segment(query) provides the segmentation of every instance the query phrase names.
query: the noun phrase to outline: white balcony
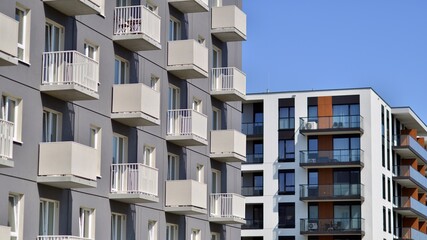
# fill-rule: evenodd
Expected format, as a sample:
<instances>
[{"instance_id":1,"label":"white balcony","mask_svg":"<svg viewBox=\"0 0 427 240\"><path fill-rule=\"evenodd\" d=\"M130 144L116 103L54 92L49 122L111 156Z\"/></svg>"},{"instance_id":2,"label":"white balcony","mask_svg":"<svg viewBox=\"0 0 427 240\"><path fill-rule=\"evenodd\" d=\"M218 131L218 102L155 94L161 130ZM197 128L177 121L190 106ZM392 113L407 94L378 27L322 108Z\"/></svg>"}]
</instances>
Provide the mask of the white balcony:
<instances>
[{"instance_id":1,"label":"white balcony","mask_svg":"<svg viewBox=\"0 0 427 240\"><path fill-rule=\"evenodd\" d=\"M246 162L246 135L243 134L235 130L215 130L211 132L211 145L210 158L223 162Z\"/></svg>"},{"instance_id":2,"label":"white balcony","mask_svg":"<svg viewBox=\"0 0 427 240\"><path fill-rule=\"evenodd\" d=\"M224 42L235 41L242 41L246 40L246 14L240 9L234 5L228 5L230 6L212 7L212 34L219 39Z\"/></svg>"},{"instance_id":3,"label":"white balcony","mask_svg":"<svg viewBox=\"0 0 427 240\"><path fill-rule=\"evenodd\" d=\"M209 221L222 224L244 224L247 222L244 220L245 216L245 198L239 194L227 193L216 193L210 195L210 210Z\"/></svg>"},{"instance_id":4,"label":"white balcony","mask_svg":"<svg viewBox=\"0 0 427 240\"><path fill-rule=\"evenodd\" d=\"M18 64L17 52L18 36L18 22L14 19L7 16L1 13L0 14L0 21L2 26L0 28L0 36L4 36L0 40L0 66L12 66Z\"/></svg>"},{"instance_id":5,"label":"white balcony","mask_svg":"<svg viewBox=\"0 0 427 240\"><path fill-rule=\"evenodd\" d=\"M208 78L208 49L203 45L192 39L188 40L168 41L168 62L167 71L172 74L181 79Z\"/></svg>"},{"instance_id":6,"label":"white balcony","mask_svg":"<svg viewBox=\"0 0 427 240\"><path fill-rule=\"evenodd\" d=\"M222 68L212 68L211 85L211 95L216 98L220 100L225 102L230 101L241 101L245 99L246 93L246 75L238 69L234 67L226 67Z\"/></svg>"},{"instance_id":7,"label":"white balcony","mask_svg":"<svg viewBox=\"0 0 427 240\"><path fill-rule=\"evenodd\" d=\"M45 236L39 236L38 235L37 240L91 240L93 239L79 237L75 236L57 235L51 235L47 236L47 235Z\"/></svg>"},{"instance_id":8,"label":"white balcony","mask_svg":"<svg viewBox=\"0 0 427 240\"><path fill-rule=\"evenodd\" d=\"M101 9L104 4L104 0L43 0L43 2L61 12L69 16L99 14L101 13Z\"/></svg>"},{"instance_id":9,"label":"white balcony","mask_svg":"<svg viewBox=\"0 0 427 240\"><path fill-rule=\"evenodd\" d=\"M168 0L169 4L176 8L180 11L184 13L206 12L209 11L209 4L208 0Z\"/></svg>"},{"instance_id":10,"label":"white balcony","mask_svg":"<svg viewBox=\"0 0 427 240\"><path fill-rule=\"evenodd\" d=\"M160 93L141 83L136 84L122 84L113 86L113 92L112 111L111 118L119 122L132 127L139 126L145 126L160 125Z\"/></svg>"},{"instance_id":11,"label":"white balcony","mask_svg":"<svg viewBox=\"0 0 427 240\"><path fill-rule=\"evenodd\" d=\"M207 185L193 180L175 180L171 181L166 181L166 190L165 211L181 215L207 214Z\"/></svg>"},{"instance_id":12,"label":"white balcony","mask_svg":"<svg viewBox=\"0 0 427 240\"><path fill-rule=\"evenodd\" d=\"M100 171L99 169L100 163L98 162L97 149L74 142L47 142L39 144L39 165L37 181L39 183L65 189L70 188L82 188L97 187L97 182L96 181Z\"/></svg>"},{"instance_id":13,"label":"white balcony","mask_svg":"<svg viewBox=\"0 0 427 240\"><path fill-rule=\"evenodd\" d=\"M111 199L127 203L137 203L158 202L158 169L150 167L140 163L129 163L125 164L112 164L111 169L111 192L109 196Z\"/></svg>"},{"instance_id":14,"label":"white balcony","mask_svg":"<svg viewBox=\"0 0 427 240\"><path fill-rule=\"evenodd\" d=\"M42 84L40 87L40 91L52 96L66 101L89 100L99 99L98 89L99 81L99 64L94 60L76 51L59 51L55 52L47 52L43 53L42 74Z\"/></svg>"},{"instance_id":15,"label":"white balcony","mask_svg":"<svg viewBox=\"0 0 427 240\"><path fill-rule=\"evenodd\" d=\"M159 15L153 12L143 5L136 6L115 7L114 18L113 41L126 48L132 51L157 50L161 49L160 37L161 33L161 19Z\"/></svg>"},{"instance_id":16,"label":"white balcony","mask_svg":"<svg viewBox=\"0 0 427 240\"><path fill-rule=\"evenodd\" d=\"M11 237L10 238L11 228L7 226L0 226L0 239L2 239L9 240Z\"/></svg>"},{"instance_id":17,"label":"white balcony","mask_svg":"<svg viewBox=\"0 0 427 240\"><path fill-rule=\"evenodd\" d=\"M207 116L194 110L190 109L180 109L176 110L168 110L167 115L167 131L166 140L178 145L183 146L193 146L206 145L208 144L207 137Z\"/></svg>"},{"instance_id":18,"label":"white balcony","mask_svg":"<svg viewBox=\"0 0 427 240\"><path fill-rule=\"evenodd\" d=\"M13 145L14 127L14 123L3 120L0 119L0 168L3 167L14 167L14 162L12 161L13 155Z\"/></svg>"}]
</instances>

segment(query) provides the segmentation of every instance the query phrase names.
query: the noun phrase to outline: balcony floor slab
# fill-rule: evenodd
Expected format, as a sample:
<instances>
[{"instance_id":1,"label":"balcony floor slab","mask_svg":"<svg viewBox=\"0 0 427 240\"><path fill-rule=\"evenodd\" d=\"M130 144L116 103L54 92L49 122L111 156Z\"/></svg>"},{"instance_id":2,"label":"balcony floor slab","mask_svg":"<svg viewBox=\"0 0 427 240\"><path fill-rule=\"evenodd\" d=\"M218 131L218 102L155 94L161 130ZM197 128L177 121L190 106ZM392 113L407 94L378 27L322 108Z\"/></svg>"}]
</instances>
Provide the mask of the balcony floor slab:
<instances>
[{"instance_id":1,"label":"balcony floor slab","mask_svg":"<svg viewBox=\"0 0 427 240\"><path fill-rule=\"evenodd\" d=\"M159 198L156 196L151 195L147 194L139 193L110 193L109 196L110 199L113 200L121 202L134 204L137 203L155 203L159 202Z\"/></svg>"},{"instance_id":2,"label":"balcony floor slab","mask_svg":"<svg viewBox=\"0 0 427 240\"><path fill-rule=\"evenodd\" d=\"M113 113L111 114L111 118L116 121L131 127L142 126L156 126L160 125L160 120L148 115L141 112L131 112L127 113Z\"/></svg>"},{"instance_id":3,"label":"balcony floor slab","mask_svg":"<svg viewBox=\"0 0 427 240\"><path fill-rule=\"evenodd\" d=\"M117 35L113 35L113 41L127 49L131 50L132 51L141 51L156 50L160 50L161 48L161 44L150 37L143 33L138 33L140 34L129 34Z\"/></svg>"},{"instance_id":4,"label":"balcony floor slab","mask_svg":"<svg viewBox=\"0 0 427 240\"><path fill-rule=\"evenodd\" d=\"M209 221L214 223L221 224L246 224L246 221L243 219L235 217L209 217Z\"/></svg>"},{"instance_id":5,"label":"balcony floor slab","mask_svg":"<svg viewBox=\"0 0 427 240\"><path fill-rule=\"evenodd\" d=\"M206 215L207 213L207 209L202 209L197 207L191 206L179 206L175 207L167 206L164 208L165 212L168 212L173 213L179 215Z\"/></svg>"},{"instance_id":6,"label":"balcony floor slab","mask_svg":"<svg viewBox=\"0 0 427 240\"><path fill-rule=\"evenodd\" d=\"M60 99L67 101L91 100L98 100L99 98L99 94L95 92L89 90L79 85L75 84L69 84L65 85L41 85L40 87L40 91L46 94L54 97Z\"/></svg>"},{"instance_id":7,"label":"balcony floor slab","mask_svg":"<svg viewBox=\"0 0 427 240\"><path fill-rule=\"evenodd\" d=\"M73 176L39 176L38 175L37 180L38 183L46 185L63 189L76 188L96 188L97 186L97 182L92 180L84 179L79 177Z\"/></svg>"},{"instance_id":8,"label":"balcony floor slab","mask_svg":"<svg viewBox=\"0 0 427 240\"><path fill-rule=\"evenodd\" d=\"M236 153L218 153L212 154L211 152L210 157L211 158L218 161L223 162L246 162L246 157L238 154Z\"/></svg>"}]
</instances>

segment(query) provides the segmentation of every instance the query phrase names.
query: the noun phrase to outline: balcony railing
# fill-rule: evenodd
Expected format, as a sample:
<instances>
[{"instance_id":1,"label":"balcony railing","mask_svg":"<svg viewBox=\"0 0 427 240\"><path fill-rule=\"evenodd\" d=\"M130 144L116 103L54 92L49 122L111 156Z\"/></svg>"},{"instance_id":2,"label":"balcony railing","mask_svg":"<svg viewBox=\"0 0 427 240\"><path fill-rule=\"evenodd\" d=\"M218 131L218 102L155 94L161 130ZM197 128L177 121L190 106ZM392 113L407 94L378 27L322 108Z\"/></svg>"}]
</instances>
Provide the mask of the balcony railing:
<instances>
[{"instance_id":1,"label":"balcony railing","mask_svg":"<svg viewBox=\"0 0 427 240\"><path fill-rule=\"evenodd\" d=\"M408 181L407 179L411 180L413 183L425 189L427 189L427 178L418 171L411 166L409 165L402 165L398 166L394 166L394 173L398 176L393 178L398 182L404 181Z\"/></svg>"},{"instance_id":2,"label":"balcony railing","mask_svg":"<svg viewBox=\"0 0 427 240\"><path fill-rule=\"evenodd\" d=\"M398 154L400 154L400 150L402 149L409 148L413 154L411 154L407 157L411 157L416 158L416 157L420 158L425 162L427 163L427 150L422 146L418 143L416 139L409 135L400 135L394 137L393 145ZM408 154L404 152L403 152L403 154Z\"/></svg>"},{"instance_id":3,"label":"balcony railing","mask_svg":"<svg viewBox=\"0 0 427 240\"><path fill-rule=\"evenodd\" d=\"M427 234L413 228L405 227L401 228L397 228L395 229L396 235L397 235L399 240L423 240L427 239Z\"/></svg>"},{"instance_id":4,"label":"balcony railing","mask_svg":"<svg viewBox=\"0 0 427 240\"><path fill-rule=\"evenodd\" d=\"M263 134L263 123L261 122L257 123L242 123L242 133L243 133L248 136L255 136L259 135L262 136Z\"/></svg>"},{"instance_id":5,"label":"balcony railing","mask_svg":"<svg viewBox=\"0 0 427 240\"><path fill-rule=\"evenodd\" d=\"M263 154L246 154L246 162L243 162L243 164L258 164L263 163Z\"/></svg>"},{"instance_id":6,"label":"balcony railing","mask_svg":"<svg viewBox=\"0 0 427 240\"><path fill-rule=\"evenodd\" d=\"M87 238L72 236L55 235L51 235L49 236L39 236L38 235L37 240L92 240L88 238Z\"/></svg>"},{"instance_id":7,"label":"balcony railing","mask_svg":"<svg viewBox=\"0 0 427 240\"><path fill-rule=\"evenodd\" d=\"M240 227L243 229L263 229L263 220L259 219L250 219L246 218L245 221L246 219L246 224L244 224Z\"/></svg>"},{"instance_id":8,"label":"balcony railing","mask_svg":"<svg viewBox=\"0 0 427 240\"><path fill-rule=\"evenodd\" d=\"M245 74L238 69L234 67L224 67L222 68L212 68L211 87L211 95L212 95L224 101L239 101L244 99L246 94L246 78Z\"/></svg>"},{"instance_id":9,"label":"balcony railing","mask_svg":"<svg viewBox=\"0 0 427 240\"><path fill-rule=\"evenodd\" d=\"M245 196L263 196L263 187L246 186L243 186L242 189L242 195Z\"/></svg>"},{"instance_id":10,"label":"balcony railing","mask_svg":"<svg viewBox=\"0 0 427 240\"><path fill-rule=\"evenodd\" d=\"M178 137L177 140L181 139L185 140L186 138L193 137L197 139L202 142L207 142L207 116L201 113L191 109L180 109L176 110L168 110L167 115L167 137ZM172 138L167 139L172 141Z\"/></svg>"},{"instance_id":11,"label":"balcony railing","mask_svg":"<svg viewBox=\"0 0 427 240\"><path fill-rule=\"evenodd\" d=\"M301 184L300 187L300 199L313 200L337 200L350 199L359 200L363 198L364 194L364 184L345 184L323 185L313 185Z\"/></svg>"},{"instance_id":12,"label":"balcony railing","mask_svg":"<svg viewBox=\"0 0 427 240\"><path fill-rule=\"evenodd\" d=\"M139 5L137 6L130 6L116 7L114 11L114 21L113 30L114 40L116 40L122 45L131 50L137 51L140 50L149 50L160 49L161 17L146 7L147 6ZM138 39L145 42L138 42L137 38L142 38L138 35L143 35L142 39ZM128 44L124 43L128 39Z\"/></svg>"},{"instance_id":13,"label":"balcony railing","mask_svg":"<svg viewBox=\"0 0 427 240\"><path fill-rule=\"evenodd\" d=\"M394 197L394 202L397 206L396 211L399 212L404 211L407 215L418 216L424 218L422 219L427 219L427 206L412 197L402 196L398 197Z\"/></svg>"},{"instance_id":14,"label":"balcony railing","mask_svg":"<svg viewBox=\"0 0 427 240\"><path fill-rule=\"evenodd\" d=\"M333 219L300 219L300 228L301 234L344 234L351 234L364 235L364 218L335 218Z\"/></svg>"},{"instance_id":15,"label":"balcony railing","mask_svg":"<svg viewBox=\"0 0 427 240\"><path fill-rule=\"evenodd\" d=\"M363 161L364 151L360 149L339 149L341 150L317 151L300 151L300 165L304 166L333 165L356 165L363 166Z\"/></svg>"},{"instance_id":16,"label":"balcony railing","mask_svg":"<svg viewBox=\"0 0 427 240\"><path fill-rule=\"evenodd\" d=\"M8 159L9 160L13 158L13 147L14 127L14 123L4 120L0 120L0 158Z\"/></svg>"},{"instance_id":17,"label":"balcony railing","mask_svg":"<svg viewBox=\"0 0 427 240\"><path fill-rule=\"evenodd\" d=\"M210 219L216 222L229 221L233 221L237 223L240 222L244 223L245 213L245 198L241 195L230 193L216 193L210 195Z\"/></svg>"},{"instance_id":18,"label":"balcony railing","mask_svg":"<svg viewBox=\"0 0 427 240\"><path fill-rule=\"evenodd\" d=\"M18 50L17 46L18 42L18 22L14 19L0 12L0 22L2 23L2 27L0 29L0 35L8 37L3 37L0 41L0 66L12 66L18 64Z\"/></svg>"},{"instance_id":19,"label":"balcony railing","mask_svg":"<svg viewBox=\"0 0 427 240\"><path fill-rule=\"evenodd\" d=\"M294 129L295 127L295 118L293 117L286 117L282 118L279 118L279 130L290 129Z\"/></svg>"},{"instance_id":20,"label":"balcony railing","mask_svg":"<svg viewBox=\"0 0 427 240\"><path fill-rule=\"evenodd\" d=\"M153 196L158 197L158 169L147 166L141 163L126 163L124 164L112 164L111 169L111 193L120 194L144 194Z\"/></svg>"},{"instance_id":21,"label":"balcony railing","mask_svg":"<svg viewBox=\"0 0 427 240\"><path fill-rule=\"evenodd\" d=\"M363 117L359 115L351 115L349 116L337 116L315 117L308 117L300 118L300 131L305 134L311 132L315 132L319 134L323 132L328 135L331 132L337 131L345 133L359 133L363 132Z\"/></svg>"}]
</instances>

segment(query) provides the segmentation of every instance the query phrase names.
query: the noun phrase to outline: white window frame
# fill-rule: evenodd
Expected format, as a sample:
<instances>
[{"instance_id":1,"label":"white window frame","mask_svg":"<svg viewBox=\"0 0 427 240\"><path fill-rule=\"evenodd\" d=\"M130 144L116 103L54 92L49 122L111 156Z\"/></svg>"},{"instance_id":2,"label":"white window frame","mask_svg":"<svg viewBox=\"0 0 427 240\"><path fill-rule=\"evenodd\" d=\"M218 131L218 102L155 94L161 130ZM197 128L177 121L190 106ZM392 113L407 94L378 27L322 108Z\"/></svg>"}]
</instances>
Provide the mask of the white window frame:
<instances>
[{"instance_id":1,"label":"white window frame","mask_svg":"<svg viewBox=\"0 0 427 240\"><path fill-rule=\"evenodd\" d=\"M147 166L154 168L156 167L156 148L151 146L145 145L144 147L143 160L143 164L145 164Z\"/></svg>"},{"instance_id":2,"label":"white window frame","mask_svg":"<svg viewBox=\"0 0 427 240\"><path fill-rule=\"evenodd\" d=\"M42 232L38 231L40 235L56 235L58 234L59 224L59 201L48 199L41 198L40 201L40 215L39 217L41 221L39 223L39 230L42 230ZM48 234L49 216L54 216L53 217L52 221L53 227L53 232ZM49 204L53 204L54 208L53 209L54 213L51 215L49 213L50 207L49 209Z\"/></svg>"},{"instance_id":3,"label":"white window frame","mask_svg":"<svg viewBox=\"0 0 427 240\"><path fill-rule=\"evenodd\" d=\"M1 119L11 122L14 124L13 129L13 140L16 142L21 142L22 132L22 99L5 94L3 94L1 99ZM9 115L10 102L14 102L13 115L13 122L12 120Z\"/></svg>"},{"instance_id":4,"label":"white window frame","mask_svg":"<svg viewBox=\"0 0 427 240\"><path fill-rule=\"evenodd\" d=\"M97 150L96 152L97 156L97 176L100 177L101 177L101 166L102 140L102 130L101 128L94 125L91 125L90 128L90 147L91 147Z\"/></svg>"},{"instance_id":5,"label":"white window frame","mask_svg":"<svg viewBox=\"0 0 427 240\"><path fill-rule=\"evenodd\" d=\"M128 84L129 82L129 63L127 60L116 55L115 58L115 67L114 72L115 70L114 77L114 84ZM119 70L119 73L116 72L116 62L120 63L119 64L119 66L117 70ZM124 79L120 79L122 75L121 73L123 72L124 70L124 76L123 74ZM118 78L119 82L116 82L116 76L120 77Z\"/></svg>"},{"instance_id":6,"label":"white window frame","mask_svg":"<svg viewBox=\"0 0 427 240\"><path fill-rule=\"evenodd\" d=\"M219 48L213 45L212 48L212 67L215 68L221 68L222 66L222 50ZM216 55L216 61L215 63L214 55Z\"/></svg>"},{"instance_id":7,"label":"white window frame","mask_svg":"<svg viewBox=\"0 0 427 240\"><path fill-rule=\"evenodd\" d=\"M178 229L179 229L178 225L169 223L167 223L166 226L166 240L178 240Z\"/></svg>"},{"instance_id":8,"label":"white window frame","mask_svg":"<svg viewBox=\"0 0 427 240\"><path fill-rule=\"evenodd\" d=\"M217 108L213 107L212 108L212 130L220 130L221 128L221 110Z\"/></svg>"},{"instance_id":9,"label":"white window frame","mask_svg":"<svg viewBox=\"0 0 427 240\"><path fill-rule=\"evenodd\" d=\"M220 234L216 232L212 232L211 235L211 240L220 240Z\"/></svg>"},{"instance_id":10,"label":"white window frame","mask_svg":"<svg viewBox=\"0 0 427 240\"><path fill-rule=\"evenodd\" d=\"M95 237L95 209L82 207L80 208L79 219L79 236L83 238L87 238L94 239ZM89 222L85 222L86 217L84 216L88 214L87 218ZM86 236L85 233L86 228L88 228L87 230L88 234Z\"/></svg>"},{"instance_id":11,"label":"white window frame","mask_svg":"<svg viewBox=\"0 0 427 240\"><path fill-rule=\"evenodd\" d=\"M204 172L205 170L204 165L200 164L197 164L196 171L196 177L198 182L203 183L204 183Z\"/></svg>"},{"instance_id":12,"label":"white window frame","mask_svg":"<svg viewBox=\"0 0 427 240\"><path fill-rule=\"evenodd\" d=\"M48 108L43 108L43 128L42 128L44 141L47 142L56 142L61 140L62 120L62 113L53 110ZM57 119L56 122L56 139L48 139L48 136L52 135L52 129L53 125L52 124L52 120L55 115ZM45 113L48 121L48 126L45 126L45 120L44 122L45 117ZM44 131L45 129L47 132L46 134ZM47 133L46 138L45 137L45 133L46 135Z\"/></svg>"},{"instance_id":13,"label":"white window frame","mask_svg":"<svg viewBox=\"0 0 427 240\"><path fill-rule=\"evenodd\" d=\"M112 162L113 160L113 164L127 163L128 151L128 138L125 136L115 133L113 133L113 142L114 144L114 139L115 139L119 140L117 142L118 145L114 146L113 144L113 154L114 156L114 148L116 148L116 151L117 155L113 157ZM123 142L123 151L122 156L118 156L120 155L119 150L120 140L124 141ZM116 157L116 159L120 159L121 161L114 162L114 157Z\"/></svg>"},{"instance_id":14,"label":"white window frame","mask_svg":"<svg viewBox=\"0 0 427 240\"><path fill-rule=\"evenodd\" d=\"M191 233L190 239L193 240L201 240L201 230L199 229L193 229L192 228Z\"/></svg>"},{"instance_id":15,"label":"white window frame","mask_svg":"<svg viewBox=\"0 0 427 240\"><path fill-rule=\"evenodd\" d=\"M91 41L85 41L84 44L84 54L85 56L94 60L97 62L99 62L99 46L90 42ZM93 55L94 56L89 56L91 55L91 52ZM92 52L90 50L92 49Z\"/></svg>"},{"instance_id":16,"label":"white window frame","mask_svg":"<svg viewBox=\"0 0 427 240\"><path fill-rule=\"evenodd\" d=\"M48 26L52 28L53 27L55 27L59 29L59 36L58 49L56 50L50 49L46 49L44 50L48 52L57 51L62 51L64 48L64 38L65 40L64 33L64 26L61 25L54 21L50 19L46 19L45 26L45 27ZM45 39L45 47L46 45L46 41L49 41L50 43L49 46L51 46L51 42L50 41L53 39ZM49 35L52 36L51 32ZM46 27L45 30L46 32ZM46 33L45 34L46 36Z\"/></svg>"},{"instance_id":17,"label":"white window frame","mask_svg":"<svg viewBox=\"0 0 427 240\"><path fill-rule=\"evenodd\" d=\"M181 40L181 21L180 21L176 18L172 16L170 16L169 25L168 40L171 41ZM171 37L171 33L173 34Z\"/></svg>"},{"instance_id":18,"label":"white window frame","mask_svg":"<svg viewBox=\"0 0 427 240\"><path fill-rule=\"evenodd\" d=\"M203 104L202 100L195 97L193 97L192 105L192 109L200 113L202 113L203 109Z\"/></svg>"},{"instance_id":19,"label":"white window frame","mask_svg":"<svg viewBox=\"0 0 427 240\"><path fill-rule=\"evenodd\" d=\"M19 194L11 193L10 193L8 197L8 204L10 200L10 198L13 198L13 204L12 209L15 219L15 224L14 222L15 230L14 232L9 222L8 226L11 227L11 233L10 231L11 240L20 240L22 239L23 231L23 216L24 218L23 209L23 204L24 206L23 200L23 196ZM11 209L7 210L10 211L10 210ZM10 221L10 219L7 220Z\"/></svg>"},{"instance_id":20,"label":"white window frame","mask_svg":"<svg viewBox=\"0 0 427 240\"><path fill-rule=\"evenodd\" d=\"M178 180L179 178L179 156L171 153L168 153L167 166L168 166L167 175L167 180ZM173 166L173 168L170 167Z\"/></svg>"},{"instance_id":21,"label":"white window frame","mask_svg":"<svg viewBox=\"0 0 427 240\"><path fill-rule=\"evenodd\" d=\"M111 240L125 240L126 238L126 215L117 213L112 213L111 216ZM117 236L117 229L120 228L121 228L121 236ZM120 219L121 224L119 227L118 224L118 219Z\"/></svg>"},{"instance_id":22,"label":"white window frame","mask_svg":"<svg viewBox=\"0 0 427 240\"><path fill-rule=\"evenodd\" d=\"M31 22L30 24L31 15L31 11L27 8L20 4L17 4L15 8L15 21L17 17L16 14L16 10L18 10L22 12L22 23L23 21L22 28L22 43L19 43L19 38L18 41L17 46L18 56L18 60L23 62L25 63L29 63L30 43L30 38L29 40L30 34L30 28ZM19 49L22 49L22 59L20 58L19 57ZM18 27L18 31L19 33L19 29Z\"/></svg>"},{"instance_id":23,"label":"white window frame","mask_svg":"<svg viewBox=\"0 0 427 240\"><path fill-rule=\"evenodd\" d=\"M222 5L222 0L212 0L212 7L221 7Z\"/></svg>"},{"instance_id":24,"label":"white window frame","mask_svg":"<svg viewBox=\"0 0 427 240\"><path fill-rule=\"evenodd\" d=\"M168 95L168 110L172 110L179 109L180 107L180 88L175 86L171 84L169 84ZM174 98L171 98L172 97Z\"/></svg>"},{"instance_id":25,"label":"white window frame","mask_svg":"<svg viewBox=\"0 0 427 240\"><path fill-rule=\"evenodd\" d=\"M220 171L216 169L211 169L212 173L211 184L211 189L212 193L221 193L221 171ZM215 180L215 184L216 188L215 190L213 184L214 182ZM214 179L214 174L216 174L216 178Z\"/></svg>"},{"instance_id":26,"label":"white window frame","mask_svg":"<svg viewBox=\"0 0 427 240\"><path fill-rule=\"evenodd\" d=\"M157 240L158 238L158 232L157 221L153 220L149 220L148 223L148 240Z\"/></svg>"},{"instance_id":27,"label":"white window frame","mask_svg":"<svg viewBox=\"0 0 427 240\"><path fill-rule=\"evenodd\" d=\"M160 78L153 74L152 73L150 80L150 86L153 90L158 91L159 91L159 85L158 87L160 80Z\"/></svg>"}]
</instances>

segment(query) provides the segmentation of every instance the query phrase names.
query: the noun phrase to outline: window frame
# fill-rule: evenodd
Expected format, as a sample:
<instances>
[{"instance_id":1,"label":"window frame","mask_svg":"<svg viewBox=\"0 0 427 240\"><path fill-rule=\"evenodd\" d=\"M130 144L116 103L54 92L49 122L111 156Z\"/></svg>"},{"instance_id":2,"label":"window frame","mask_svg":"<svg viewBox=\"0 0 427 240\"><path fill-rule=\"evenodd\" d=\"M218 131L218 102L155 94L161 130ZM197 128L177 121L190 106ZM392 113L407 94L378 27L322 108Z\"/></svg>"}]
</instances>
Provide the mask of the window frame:
<instances>
[{"instance_id":1,"label":"window frame","mask_svg":"<svg viewBox=\"0 0 427 240\"><path fill-rule=\"evenodd\" d=\"M18 21L18 33L17 52L18 56L17 54L18 61L29 64L30 59L29 54L30 56L30 34L31 26L30 28L31 22L30 24L31 14L31 10L22 5L18 3L17 3L15 7L15 20ZM19 43L19 38L20 30L19 26L20 20L17 19L17 10L22 12L22 33L21 31L22 37L22 43ZM22 49L22 58L20 58L19 49Z\"/></svg>"},{"instance_id":2,"label":"window frame","mask_svg":"<svg viewBox=\"0 0 427 240\"><path fill-rule=\"evenodd\" d=\"M176 18L172 16L170 16L169 22L168 41L176 41L181 40L181 21ZM173 36L170 35L173 34Z\"/></svg>"},{"instance_id":3,"label":"window frame","mask_svg":"<svg viewBox=\"0 0 427 240\"><path fill-rule=\"evenodd\" d=\"M295 170L293 169L280 169L278 173L278 194L281 195L295 195ZM288 173L293 178L293 182L292 184L288 184L287 181L287 177ZM281 180L281 175L284 175L283 179L283 183ZM282 191L281 192L282 185L284 190ZM289 191L287 190L289 187Z\"/></svg>"},{"instance_id":4,"label":"window frame","mask_svg":"<svg viewBox=\"0 0 427 240\"><path fill-rule=\"evenodd\" d=\"M112 150L113 150L113 156L112 163L114 164L118 164L127 163L128 161L128 139L126 136L113 132L113 143ZM124 141L123 142L123 152L121 157L119 156L120 154L120 140ZM114 139L117 139L117 145L114 145ZM118 160L117 161L114 161L114 160L116 156ZM119 160L120 158L121 160L120 162ZM116 154L114 154L114 153L118 153Z\"/></svg>"},{"instance_id":5,"label":"window frame","mask_svg":"<svg viewBox=\"0 0 427 240\"><path fill-rule=\"evenodd\" d=\"M167 223L166 224L166 240L178 240L179 226L177 224ZM173 232L172 236L168 233Z\"/></svg>"},{"instance_id":6,"label":"window frame","mask_svg":"<svg viewBox=\"0 0 427 240\"><path fill-rule=\"evenodd\" d=\"M157 240L158 238L158 222L155 220L149 220L148 223L148 240Z\"/></svg>"},{"instance_id":7,"label":"window frame","mask_svg":"<svg viewBox=\"0 0 427 240\"><path fill-rule=\"evenodd\" d=\"M212 130L221 130L221 110L215 107L212 107Z\"/></svg>"},{"instance_id":8,"label":"window frame","mask_svg":"<svg viewBox=\"0 0 427 240\"><path fill-rule=\"evenodd\" d=\"M84 43L83 48L84 46L84 55L89 58L97 62L99 62L99 46L89 41L85 40ZM93 56L89 56L91 55L90 49L93 49L93 53L92 51Z\"/></svg>"},{"instance_id":9,"label":"window frame","mask_svg":"<svg viewBox=\"0 0 427 240\"><path fill-rule=\"evenodd\" d=\"M279 149L278 154L278 161L281 162L294 162L295 160L295 140L293 139L279 139L278 144ZM288 147L287 147L289 142L291 142L290 144L292 145L293 149L290 149L294 151L288 151ZM282 151L281 150L282 146L283 148L283 156L281 156Z\"/></svg>"},{"instance_id":10,"label":"window frame","mask_svg":"<svg viewBox=\"0 0 427 240\"><path fill-rule=\"evenodd\" d=\"M295 223L296 218L295 213L295 203L287 202L282 202L284 203L279 203L278 212L278 227L281 228L295 228L296 224ZM289 211L293 211L293 214L288 212ZM286 209L289 207L291 209ZM292 219L287 219L289 217Z\"/></svg>"},{"instance_id":11,"label":"window frame","mask_svg":"<svg viewBox=\"0 0 427 240\"><path fill-rule=\"evenodd\" d=\"M10 198L13 198L13 204L12 208L15 219L14 224L15 231L13 231L13 229L11 225L10 224L10 219L8 218L8 227L9 226L11 230L10 234L12 240L12 237L15 237L15 240L21 240L23 235L22 231L23 219L24 216L23 211L23 195L20 194L10 193L9 192L8 201L10 201ZM8 216L10 218L9 213L8 212ZM7 210L10 211L10 208Z\"/></svg>"},{"instance_id":12,"label":"window frame","mask_svg":"<svg viewBox=\"0 0 427 240\"><path fill-rule=\"evenodd\" d=\"M126 238L126 215L124 214L116 213L112 212L111 215L111 240L125 240ZM120 231L122 235L117 238L117 229L120 228L122 229ZM117 219L121 218L121 224L119 227Z\"/></svg>"},{"instance_id":13,"label":"window frame","mask_svg":"<svg viewBox=\"0 0 427 240\"><path fill-rule=\"evenodd\" d=\"M59 208L60 202L55 200L43 198L40 198L40 207L39 211L40 215L39 217L41 221L39 221L39 234L42 235L57 235L59 230ZM49 223L49 213L45 213L48 212L50 207L46 204L53 204L54 206L54 212L52 216L54 217L53 222L53 233L48 233L47 229L46 228ZM44 232L40 232L41 228L43 228ZM47 216L47 219L43 218ZM41 227L41 224L43 224L43 227ZM42 211L43 213L45 215L42 215Z\"/></svg>"},{"instance_id":14,"label":"window frame","mask_svg":"<svg viewBox=\"0 0 427 240\"><path fill-rule=\"evenodd\" d=\"M144 145L143 154L143 164L152 168L156 168L156 148L148 145ZM148 156L147 154L148 152Z\"/></svg>"},{"instance_id":15,"label":"window frame","mask_svg":"<svg viewBox=\"0 0 427 240\"><path fill-rule=\"evenodd\" d=\"M42 137L43 142L57 142L61 141L62 137L62 113L51 109L49 108L43 108L43 117L42 122L43 126L42 131L43 132ZM56 117L56 139L52 140L53 139L48 139L48 136L45 136L45 131L46 129L48 135L52 135L52 121L54 114ZM46 118L48 121L48 126L45 126L45 114L47 114Z\"/></svg>"},{"instance_id":16,"label":"window frame","mask_svg":"<svg viewBox=\"0 0 427 240\"><path fill-rule=\"evenodd\" d=\"M202 230L193 228L192 230L191 228L191 234L190 239L193 240L201 240L201 231Z\"/></svg>"},{"instance_id":17,"label":"window frame","mask_svg":"<svg viewBox=\"0 0 427 240\"><path fill-rule=\"evenodd\" d=\"M95 237L95 209L92 208L80 207L79 218L79 237L86 238L90 238L94 239ZM87 227L86 225L86 222L84 221L86 212L88 214L90 215L87 217L89 222L88 222ZM86 227L88 228L88 236L85 236L85 231Z\"/></svg>"},{"instance_id":18,"label":"window frame","mask_svg":"<svg viewBox=\"0 0 427 240\"><path fill-rule=\"evenodd\" d=\"M129 84L130 66L129 61L117 55L116 54L114 61L114 85L127 84ZM118 64L118 68L116 69L116 64L117 62ZM124 74L120 74L123 72L124 70ZM117 71L115 71L118 70L119 72L118 74ZM123 80L122 78L123 76Z\"/></svg>"},{"instance_id":19,"label":"window frame","mask_svg":"<svg viewBox=\"0 0 427 240\"><path fill-rule=\"evenodd\" d=\"M168 154L168 160L167 167L168 165L167 175L167 179L168 181L179 180L179 156L175 154L169 153ZM173 166L172 172L170 166ZM173 164L170 164L171 163Z\"/></svg>"},{"instance_id":20,"label":"window frame","mask_svg":"<svg viewBox=\"0 0 427 240\"><path fill-rule=\"evenodd\" d=\"M21 142L22 140L22 110L23 102L22 98L15 97L8 94L3 93L1 98L0 100L1 110L0 114L1 118L0 119L2 119L6 121L11 122L14 124L13 129L13 141L16 142ZM12 122L9 118L9 114L10 102L14 102L13 113L13 120Z\"/></svg>"}]
</instances>

